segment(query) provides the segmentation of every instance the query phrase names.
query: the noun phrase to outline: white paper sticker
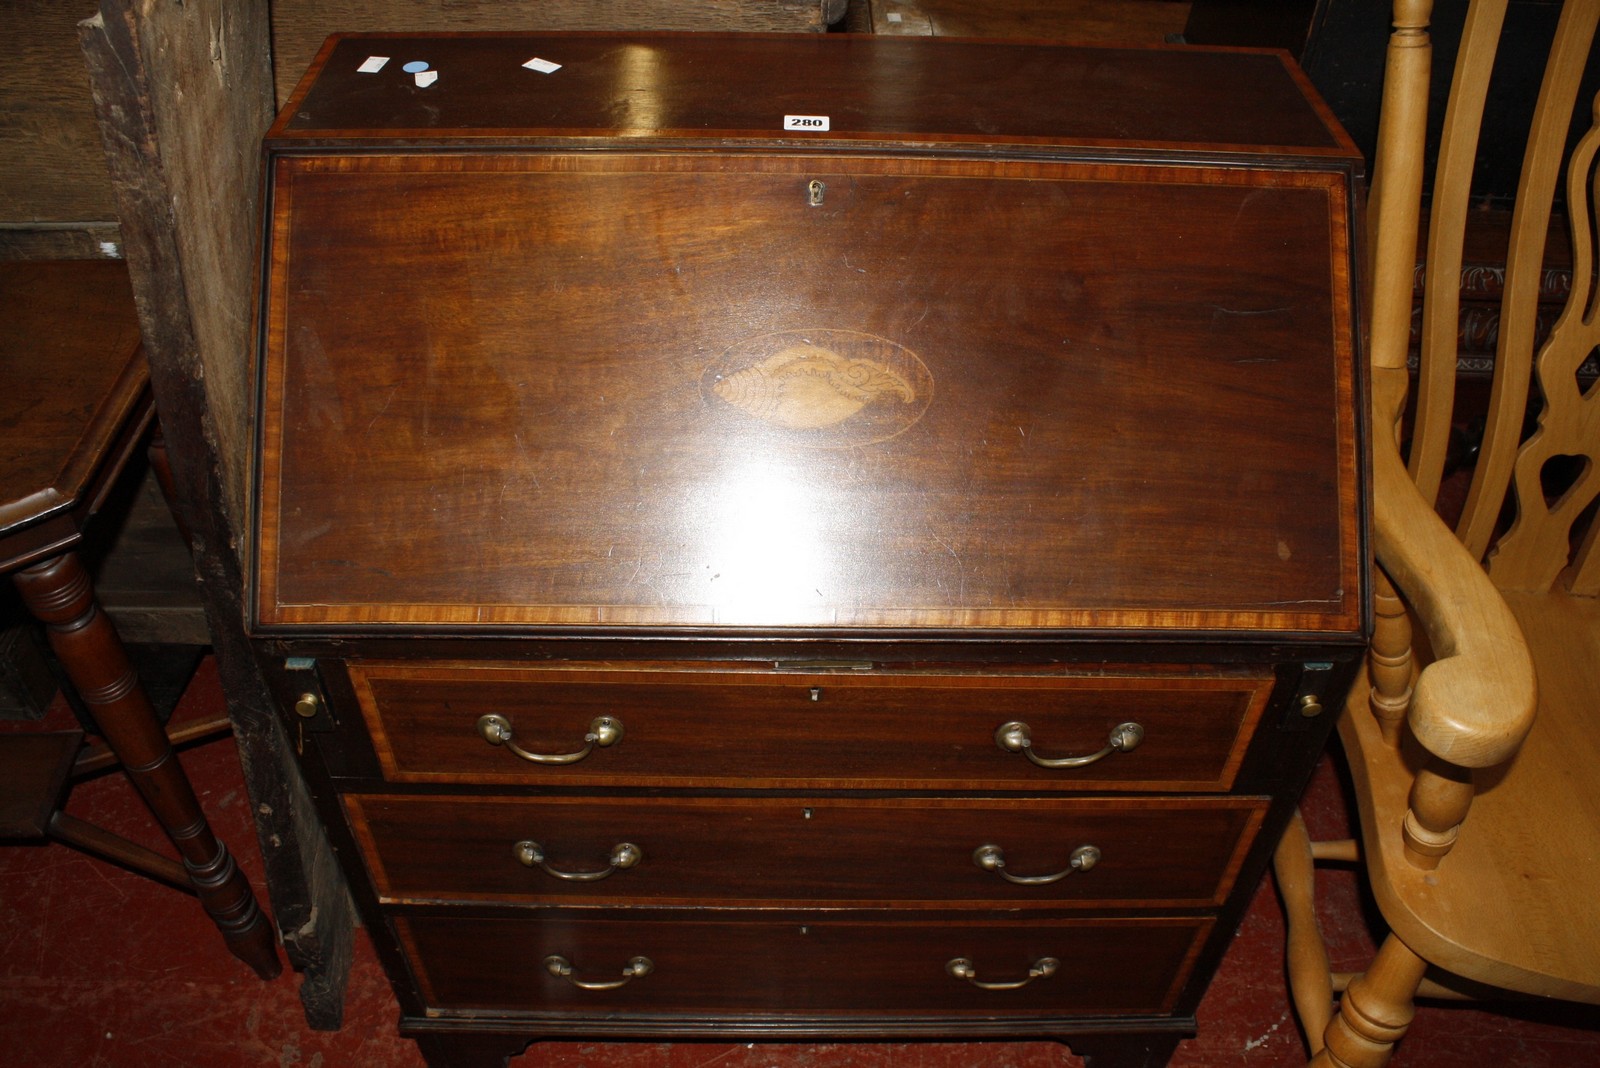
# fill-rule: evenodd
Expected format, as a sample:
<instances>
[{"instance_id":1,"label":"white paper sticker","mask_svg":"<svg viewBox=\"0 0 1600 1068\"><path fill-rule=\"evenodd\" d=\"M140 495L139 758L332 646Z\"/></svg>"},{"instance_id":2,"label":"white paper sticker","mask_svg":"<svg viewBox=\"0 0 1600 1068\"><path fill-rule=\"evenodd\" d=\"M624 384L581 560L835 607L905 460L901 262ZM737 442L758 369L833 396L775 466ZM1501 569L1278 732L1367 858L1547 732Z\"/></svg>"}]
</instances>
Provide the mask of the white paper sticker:
<instances>
[{"instance_id":1,"label":"white paper sticker","mask_svg":"<svg viewBox=\"0 0 1600 1068\"><path fill-rule=\"evenodd\" d=\"M535 57L522 64L523 67L543 73L548 74L561 69L562 65L542 58Z\"/></svg>"},{"instance_id":2,"label":"white paper sticker","mask_svg":"<svg viewBox=\"0 0 1600 1068\"><path fill-rule=\"evenodd\" d=\"M358 72L365 73L376 73L382 70L391 57L381 56L369 56L358 68Z\"/></svg>"},{"instance_id":3,"label":"white paper sticker","mask_svg":"<svg viewBox=\"0 0 1600 1068\"><path fill-rule=\"evenodd\" d=\"M898 12L889 12L886 17L888 23L893 24L899 24L903 22L903 15Z\"/></svg>"},{"instance_id":4,"label":"white paper sticker","mask_svg":"<svg viewBox=\"0 0 1600 1068\"><path fill-rule=\"evenodd\" d=\"M830 127L829 116L803 115L785 115L782 129L787 130L814 131L828 131Z\"/></svg>"},{"instance_id":5,"label":"white paper sticker","mask_svg":"<svg viewBox=\"0 0 1600 1068\"><path fill-rule=\"evenodd\" d=\"M438 79L439 75L437 71L429 70L414 74L415 81L417 86L425 88L431 85Z\"/></svg>"}]
</instances>

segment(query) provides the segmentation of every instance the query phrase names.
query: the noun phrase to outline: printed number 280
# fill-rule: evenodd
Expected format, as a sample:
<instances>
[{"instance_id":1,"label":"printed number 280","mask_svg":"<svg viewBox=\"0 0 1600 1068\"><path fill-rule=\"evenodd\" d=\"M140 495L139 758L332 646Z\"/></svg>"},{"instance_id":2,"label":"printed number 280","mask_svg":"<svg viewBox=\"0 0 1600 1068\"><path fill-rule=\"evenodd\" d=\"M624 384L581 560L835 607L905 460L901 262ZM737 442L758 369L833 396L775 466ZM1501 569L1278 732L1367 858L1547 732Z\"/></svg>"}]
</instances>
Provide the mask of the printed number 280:
<instances>
[{"instance_id":1,"label":"printed number 280","mask_svg":"<svg viewBox=\"0 0 1600 1068\"><path fill-rule=\"evenodd\" d=\"M788 130L829 131L829 116L801 115L785 115L783 129Z\"/></svg>"}]
</instances>

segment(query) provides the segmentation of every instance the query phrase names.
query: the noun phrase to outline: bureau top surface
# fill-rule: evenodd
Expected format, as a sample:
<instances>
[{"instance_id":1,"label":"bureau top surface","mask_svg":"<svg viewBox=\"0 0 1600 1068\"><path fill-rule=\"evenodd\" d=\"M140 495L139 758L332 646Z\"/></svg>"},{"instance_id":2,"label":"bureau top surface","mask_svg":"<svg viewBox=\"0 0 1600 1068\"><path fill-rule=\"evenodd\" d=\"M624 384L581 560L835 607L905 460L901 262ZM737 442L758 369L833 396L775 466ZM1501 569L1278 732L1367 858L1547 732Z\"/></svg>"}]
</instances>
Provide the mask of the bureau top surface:
<instances>
[{"instance_id":1,"label":"bureau top surface","mask_svg":"<svg viewBox=\"0 0 1600 1068\"><path fill-rule=\"evenodd\" d=\"M269 158L252 603L259 630L723 630L760 633L1087 630L1360 636L1363 545L1350 259L1350 171L1342 166L1198 160L838 150L837 143L727 152L709 143L674 152L614 137L597 151L560 142L435 151L406 135L346 152L333 143ZM875 130L1008 129L1018 111L989 96L981 112L934 74L936 57L979 53L930 42L816 38L573 38L347 38L323 50L321 76L278 124L377 128L375 96L397 97L386 121L403 132L427 112L424 94L472 78L487 102L489 55L563 61L552 75L511 67L546 88L570 70L594 91L651 69L678 72L664 82L754 124L752 78L801 94L813 61L850 76ZM1090 88L1029 109L1028 136L1114 115L1128 147L1171 137L1170 102L1141 119L1121 89L1190 53L973 45L1016 57L990 63L996 84L1012 85L1019 69L1070 71ZM654 128L687 129L687 104L613 87L602 100L563 95L529 120L559 125L610 121L610 135L649 112ZM1274 55L1198 53L1250 73L1272 68L1253 112L1315 115ZM353 72L369 55L436 64L440 79L424 89ZM748 48L777 49L753 72ZM835 132L856 120L830 103ZM740 61L714 63L718 41Z\"/></svg>"},{"instance_id":2,"label":"bureau top surface","mask_svg":"<svg viewBox=\"0 0 1600 1068\"><path fill-rule=\"evenodd\" d=\"M367 35L331 37L270 133L270 143L286 148L326 140L410 138L472 142L526 138L628 138L654 143L700 139L955 146L981 144L1255 154L1295 153L1350 161L1359 158L1347 136L1303 90L1303 79L1281 53L1175 47L1110 49L1004 42L837 35L580 33L509 35Z\"/></svg>"}]
</instances>

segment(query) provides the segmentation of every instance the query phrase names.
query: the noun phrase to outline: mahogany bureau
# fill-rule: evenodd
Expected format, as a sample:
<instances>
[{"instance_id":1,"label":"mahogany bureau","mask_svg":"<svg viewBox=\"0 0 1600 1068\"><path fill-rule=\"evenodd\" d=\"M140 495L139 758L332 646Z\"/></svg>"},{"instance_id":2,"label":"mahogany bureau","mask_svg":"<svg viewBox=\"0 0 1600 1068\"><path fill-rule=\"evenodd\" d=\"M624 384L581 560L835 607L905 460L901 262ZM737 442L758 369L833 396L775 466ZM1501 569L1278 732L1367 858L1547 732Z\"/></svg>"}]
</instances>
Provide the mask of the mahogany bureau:
<instances>
[{"instance_id":1,"label":"mahogany bureau","mask_svg":"<svg viewBox=\"0 0 1600 1068\"><path fill-rule=\"evenodd\" d=\"M1364 490L1351 231L1360 158L1282 55L1175 48L1118 50L911 38L583 34L333 37L267 136L251 628L402 1006L402 1023L435 1065L498 1064L536 1038L1056 1038L1102 1065L1161 1065L1181 1037L1316 757L1366 636Z\"/></svg>"}]
</instances>

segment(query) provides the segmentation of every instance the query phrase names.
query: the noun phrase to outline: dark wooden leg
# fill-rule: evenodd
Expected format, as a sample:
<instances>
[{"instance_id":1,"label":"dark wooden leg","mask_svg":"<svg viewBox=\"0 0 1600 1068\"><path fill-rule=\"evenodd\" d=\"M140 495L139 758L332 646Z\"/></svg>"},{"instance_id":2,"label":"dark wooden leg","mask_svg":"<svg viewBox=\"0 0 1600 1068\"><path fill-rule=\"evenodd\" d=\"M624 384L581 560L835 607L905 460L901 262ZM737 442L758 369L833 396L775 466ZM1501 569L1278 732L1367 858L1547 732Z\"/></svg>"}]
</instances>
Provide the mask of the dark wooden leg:
<instances>
[{"instance_id":1,"label":"dark wooden leg","mask_svg":"<svg viewBox=\"0 0 1600 1068\"><path fill-rule=\"evenodd\" d=\"M1067 1040L1067 1044L1074 1053L1084 1058L1088 1068L1165 1068L1181 1039L1178 1034L1101 1035L1074 1037Z\"/></svg>"},{"instance_id":2,"label":"dark wooden leg","mask_svg":"<svg viewBox=\"0 0 1600 1068\"><path fill-rule=\"evenodd\" d=\"M424 1033L412 1035L430 1068L506 1068L510 1058L519 1054L530 1044L530 1038L490 1034L455 1033L451 1034Z\"/></svg>"},{"instance_id":3,"label":"dark wooden leg","mask_svg":"<svg viewBox=\"0 0 1600 1068\"><path fill-rule=\"evenodd\" d=\"M95 600L88 574L75 553L66 553L17 572L13 578L27 607L46 627L48 639L71 682L92 713L106 741L180 853L192 886L233 954L251 966L265 980L282 971L273 933L248 883L210 827L116 633Z\"/></svg>"},{"instance_id":4,"label":"dark wooden leg","mask_svg":"<svg viewBox=\"0 0 1600 1068\"><path fill-rule=\"evenodd\" d=\"M146 453L151 469L154 473L163 497L185 544L192 548L193 540L184 522L173 472L162 425L158 418L154 423Z\"/></svg>"}]
</instances>

